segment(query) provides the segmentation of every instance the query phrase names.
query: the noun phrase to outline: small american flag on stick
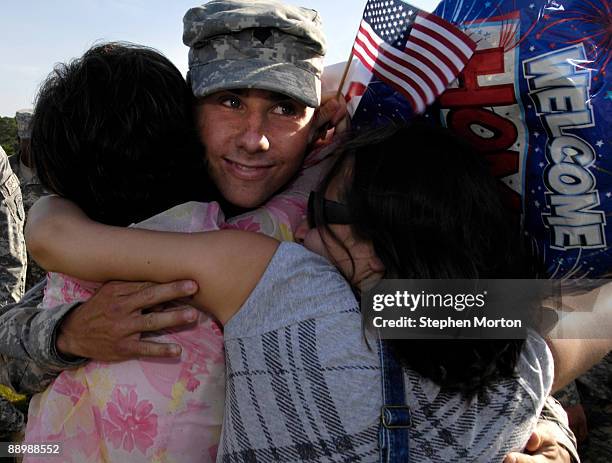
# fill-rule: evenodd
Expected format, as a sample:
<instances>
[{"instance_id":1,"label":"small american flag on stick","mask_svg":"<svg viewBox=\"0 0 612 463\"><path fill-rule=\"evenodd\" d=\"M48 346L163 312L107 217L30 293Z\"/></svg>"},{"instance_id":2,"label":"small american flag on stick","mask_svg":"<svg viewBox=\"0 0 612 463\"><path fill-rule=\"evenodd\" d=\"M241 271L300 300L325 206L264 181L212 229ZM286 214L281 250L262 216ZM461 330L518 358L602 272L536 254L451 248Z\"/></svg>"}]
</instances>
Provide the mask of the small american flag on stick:
<instances>
[{"instance_id":1,"label":"small american flag on stick","mask_svg":"<svg viewBox=\"0 0 612 463\"><path fill-rule=\"evenodd\" d=\"M368 71L385 84L391 87L405 97L414 113L422 113L447 87L461 72L473 54L476 47L476 43L455 26L439 17L420 10L400 0L368 0L353 48L353 54ZM348 92L355 91L361 84L361 94L367 92L368 83L349 80Z\"/></svg>"}]
</instances>

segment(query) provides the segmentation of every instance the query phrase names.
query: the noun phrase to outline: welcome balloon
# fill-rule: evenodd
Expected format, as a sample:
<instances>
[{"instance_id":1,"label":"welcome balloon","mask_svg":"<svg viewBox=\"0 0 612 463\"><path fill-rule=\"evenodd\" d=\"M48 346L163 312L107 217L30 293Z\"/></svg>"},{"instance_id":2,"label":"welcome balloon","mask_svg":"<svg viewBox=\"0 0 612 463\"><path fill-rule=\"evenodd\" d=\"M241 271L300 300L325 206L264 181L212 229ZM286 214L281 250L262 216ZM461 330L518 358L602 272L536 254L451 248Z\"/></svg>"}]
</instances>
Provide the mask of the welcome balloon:
<instances>
[{"instance_id":1,"label":"welcome balloon","mask_svg":"<svg viewBox=\"0 0 612 463\"><path fill-rule=\"evenodd\" d=\"M488 161L495 176L500 179L507 203L520 214L523 230L530 236L538 254L545 264L548 276L554 278L601 277L612 270L612 255L608 244L612 239L611 226L606 219L612 209L612 160L609 136L612 126L612 91L609 72L611 59L612 29L612 7L608 0L567 0L547 1L525 0L483 1L443 0L435 11L437 15L461 27L478 45L475 53L457 81L443 94L428 116L446 126L473 145Z\"/></svg>"}]
</instances>

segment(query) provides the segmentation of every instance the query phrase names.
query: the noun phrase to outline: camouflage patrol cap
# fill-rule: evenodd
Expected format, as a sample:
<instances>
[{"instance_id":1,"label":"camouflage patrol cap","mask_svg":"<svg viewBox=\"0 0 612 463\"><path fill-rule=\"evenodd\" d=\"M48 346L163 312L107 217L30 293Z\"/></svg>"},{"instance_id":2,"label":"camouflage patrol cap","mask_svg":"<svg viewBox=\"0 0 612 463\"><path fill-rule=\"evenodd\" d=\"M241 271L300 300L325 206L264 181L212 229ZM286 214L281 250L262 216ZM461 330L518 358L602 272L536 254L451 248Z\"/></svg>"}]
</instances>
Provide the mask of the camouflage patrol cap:
<instances>
[{"instance_id":1,"label":"camouflage patrol cap","mask_svg":"<svg viewBox=\"0 0 612 463\"><path fill-rule=\"evenodd\" d=\"M190 9L184 16L183 42L189 47L189 74L193 93L197 97L202 97L221 90L253 88L277 92L287 95L312 107L320 105L321 87L320 80L326 47L319 14L315 10L286 5L274 0L213 0L203 5Z\"/></svg>"},{"instance_id":2,"label":"camouflage patrol cap","mask_svg":"<svg viewBox=\"0 0 612 463\"><path fill-rule=\"evenodd\" d=\"M23 109L17 111L15 116L16 120L18 136L22 139L27 139L31 138L31 128L30 126L32 118L33 112L31 109Z\"/></svg>"}]
</instances>

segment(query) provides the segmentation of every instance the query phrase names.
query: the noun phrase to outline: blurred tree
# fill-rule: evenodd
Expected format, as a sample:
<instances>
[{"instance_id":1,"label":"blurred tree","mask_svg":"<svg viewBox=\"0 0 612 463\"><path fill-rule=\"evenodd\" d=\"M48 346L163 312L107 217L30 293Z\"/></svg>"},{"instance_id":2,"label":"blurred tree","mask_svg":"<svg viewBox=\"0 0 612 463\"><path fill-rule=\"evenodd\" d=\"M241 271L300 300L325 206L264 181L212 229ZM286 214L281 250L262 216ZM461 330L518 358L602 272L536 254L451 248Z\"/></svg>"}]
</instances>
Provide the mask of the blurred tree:
<instances>
[{"instance_id":1,"label":"blurred tree","mask_svg":"<svg viewBox=\"0 0 612 463\"><path fill-rule=\"evenodd\" d=\"M0 144L8 155L9 156L18 153L17 136L17 127L15 118L11 117L0 117Z\"/></svg>"}]
</instances>

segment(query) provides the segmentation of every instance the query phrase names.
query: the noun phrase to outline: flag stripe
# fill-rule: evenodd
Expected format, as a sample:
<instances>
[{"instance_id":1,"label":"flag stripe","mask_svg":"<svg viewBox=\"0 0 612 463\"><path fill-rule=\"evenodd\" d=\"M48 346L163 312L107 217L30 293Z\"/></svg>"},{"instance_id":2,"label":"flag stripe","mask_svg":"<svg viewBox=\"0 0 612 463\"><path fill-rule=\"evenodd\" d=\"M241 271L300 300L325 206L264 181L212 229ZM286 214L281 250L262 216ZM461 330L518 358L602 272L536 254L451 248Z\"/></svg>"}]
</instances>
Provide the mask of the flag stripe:
<instances>
[{"instance_id":1,"label":"flag stripe","mask_svg":"<svg viewBox=\"0 0 612 463\"><path fill-rule=\"evenodd\" d=\"M428 48L442 59L443 57L447 59L451 68L455 74L458 74L463 67L463 62L446 44L437 39L431 31L424 32L420 30L418 25L415 25L412 30L409 41L420 40L426 42L430 48Z\"/></svg>"},{"instance_id":2,"label":"flag stripe","mask_svg":"<svg viewBox=\"0 0 612 463\"><path fill-rule=\"evenodd\" d=\"M391 54L390 57L387 51L390 47L384 42L377 47L372 41L370 36L363 30L359 31L356 41L360 41L362 45L368 48L375 60L379 60L383 63L399 72L399 76L404 75L408 79L414 82L417 88L421 88L422 92L419 92L426 103L432 102L435 98L436 93L436 88L427 75L407 60L405 60L410 58L404 54L404 59L401 59Z\"/></svg>"},{"instance_id":3,"label":"flag stripe","mask_svg":"<svg viewBox=\"0 0 612 463\"><path fill-rule=\"evenodd\" d=\"M416 37L412 33L410 41L407 43L407 47L415 45L419 47L422 52L423 49L428 52L426 56L427 56L439 65L445 74L449 82L453 80L458 75L458 71L456 71L454 66L450 60L444 55L438 52L438 50L427 42Z\"/></svg>"},{"instance_id":4,"label":"flag stripe","mask_svg":"<svg viewBox=\"0 0 612 463\"><path fill-rule=\"evenodd\" d=\"M374 68L380 68L394 75L405 82L408 87L418 94L419 99L423 101L425 105L431 99L433 102L433 93L420 78L407 69L395 66L381 53L381 49L374 49L369 46L368 43L363 41L359 38L357 38L355 43L361 46L363 51L368 55L374 64ZM424 92L427 87L428 93Z\"/></svg>"},{"instance_id":5,"label":"flag stripe","mask_svg":"<svg viewBox=\"0 0 612 463\"><path fill-rule=\"evenodd\" d=\"M357 40L366 39L365 42L361 42L361 46L369 44L369 56L372 60L372 65L375 65L379 56L385 56L379 52L383 46L384 47L390 49L394 47L390 47L372 31L368 24L364 22L364 28L359 31ZM414 79L411 79L410 76L404 74L404 71L401 66L391 64L396 71L393 74L406 81L406 85L413 91L410 92L415 102L414 109L420 106L420 101L427 102L427 97L423 91L419 89L415 84ZM398 59L400 59L406 55L396 49L392 50L391 54ZM396 82L400 86L408 91L406 87ZM388 66L384 68L388 71ZM415 91L418 95L413 95ZM383 65L386 63L381 63L379 64Z\"/></svg>"},{"instance_id":6,"label":"flag stripe","mask_svg":"<svg viewBox=\"0 0 612 463\"><path fill-rule=\"evenodd\" d=\"M425 105L421 96L403 79L395 75L382 67L373 59L368 54L356 40L353 49L355 56L359 58L362 63L372 72L385 81L400 91L409 101L414 109L420 108L420 110L423 110Z\"/></svg>"},{"instance_id":7,"label":"flag stripe","mask_svg":"<svg viewBox=\"0 0 612 463\"><path fill-rule=\"evenodd\" d=\"M439 34L438 32L428 28L422 24L414 24L413 33L417 31L421 32L430 37L430 40L436 40L442 44L442 48L440 51L443 53L452 53L452 56L456 57L459 69L463 67L468 58L464 57L463 53L455 43L460 43L460 38L451 34L451 38L450 39L444 35Z\"/></svg>"},{"instance_id":8,"label":"flag stripe","mask_svg":"<svg viewBox=\"0 0 612 463\"><path fill-rule=\"evenodd\" d=\"M435 54L431 52L414 41L409 41L406 45L406 53L410 54L413 53L418 56L422 56L434 63L434 68L437 68L442 73L444 77L443 82L447 83L453 80L457 75L439 58Z\"/></svg>"},{"instance_id":9,"label":"flag stripe","mask_svg":"<svg viewBox=\"0 0 612 463\"><path fill-rule=\"evenodd\" d=\"M452 41L458 47L465 59L470 59L476 47L476 43L466 34L458 29L454 26L441 18L433 14L421 13L417 18L416 23L421 24L429 29L434 31Z\"/></svg>"},{"instance_id":10,"label":"flag stripe","mask_svg":"<svg viewBox=\"0 0 612 463\"><path fill-rule=\"evenodd\" d=\"M421 79L425 81L432 92L433 98L444 91L448 82L436 72L435 67L419 59L417 55L411 55L405 52L402 52L395 48L390 46L376 35L367 22L362 21L360 32L366 35L370 42L375 43L385 56L394 61L401 67L407 67L417 74ZM422 70L419 66L429 68L429 69Z\"/></svg>"},{"instance_id":11,"label":"flag stripe","mask_svg":"<svg viewBox=\"0 0 612 463\"><path fill-rule=\"evenodd\" d=\"M360 31L366 32L372 42L376 44L379 48L383 44L387 45L389 53L400 59L405 59L405 54L401 51L393 47L389 46L380 38L376 32L372 30L371 26L365 21L362 21L360 27Z\"/></svg>"},{"instance_id":12,"label":"flag stripe","mask_svg":"<svg viewBox=\"0 0 612 463\"><path fill-rule=\"evenodd\" d=\"M441 94L446 88L449 82L448 78L445 75L440 68L433 63L429 58L423 54L417 53L415 50L407 48L405 52L415 63L422 66L427 69L427 71L431 73L429 77L435 81L437 85L437 95Z\"/></svg>"},{"instance_id":13,"label":"flag stripe","mask_svg":"<svg viewBox=\"0 0 612 463\"><path fill-rule=\"evenodd\" d=\"M374 69L374 63L370 63L366 57L368 55L362 56L359 45L355 44L353 50L355 55L368 70L384 81L389 85L397 89L400 93L406 97L412 108L417 108L417 103L415 97L410 92L410 91L401 85L406 83L400 80L401 83L395 83L395 76L391 75L387 76L384 71Z\"/></svg>"},{"instance_id":14,"label":"flag stripe","mask_svg":"<svg viewBox=\"0 0 612 463\"><path fill-rule=\"evenodd\" d=\"M422 99L408 84L405 80L399 78L386 70L376 66L376 62L372 60L361 46L356 41L353 50L355 55L362 63L371 72L391 85L407 98L413 109L425 106Z\"/></svg>"}]
</instances>

